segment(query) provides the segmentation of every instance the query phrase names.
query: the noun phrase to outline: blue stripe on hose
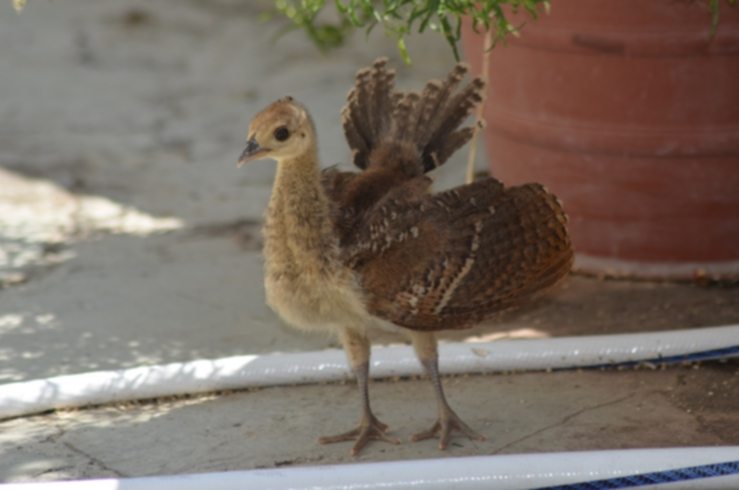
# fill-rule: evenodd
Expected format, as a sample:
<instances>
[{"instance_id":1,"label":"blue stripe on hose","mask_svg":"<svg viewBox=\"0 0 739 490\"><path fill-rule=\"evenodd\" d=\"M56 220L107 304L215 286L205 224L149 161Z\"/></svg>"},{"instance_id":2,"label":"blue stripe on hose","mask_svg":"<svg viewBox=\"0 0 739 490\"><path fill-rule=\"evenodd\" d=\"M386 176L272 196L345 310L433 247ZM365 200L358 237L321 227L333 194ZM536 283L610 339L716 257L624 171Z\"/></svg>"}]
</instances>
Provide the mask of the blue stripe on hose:
<instances>
[{"instance_id":1,"label":"blue stripe on hose","mask_svg":"<svg viewBox=\"0 0 739 490\"><path fill-rule=\"evenodd\" d=\"M584 366L562 368L554 370L564 370L588 368L595 368L630 367L645 364L672 364L686 362L691 362L735 357L739 356L739 345L735 345L727 347L716 349L656 358L631 361L627 361L610 363L595 364Z\"/></svg>"},{"instance_id":2,"label":"blue stripe on hose","mask_svg":"<svg viewBox=\"0 0 739 490\"><path fill-rule=\"evenodd\" d=\"M732 357L739 355L739 345L736 345L717 349L685 354L656 359L652 362L668 362L672 363L677 362L694 361L701 360L716 359Z\"/></svg>"},{"instance_id":3,"label":"blue stripe on hose","mask_svg":"<svg viewBox=\"0 0 739 490\"><path fill-rule=\"evenodd\" d=\"M538 490L607 490L638 487L639 486L661 484L739 474L739 461L731 461L718 463L661 471L606 479L569 484L555 486L539 487Z\"/></svg>"}]
</instances>

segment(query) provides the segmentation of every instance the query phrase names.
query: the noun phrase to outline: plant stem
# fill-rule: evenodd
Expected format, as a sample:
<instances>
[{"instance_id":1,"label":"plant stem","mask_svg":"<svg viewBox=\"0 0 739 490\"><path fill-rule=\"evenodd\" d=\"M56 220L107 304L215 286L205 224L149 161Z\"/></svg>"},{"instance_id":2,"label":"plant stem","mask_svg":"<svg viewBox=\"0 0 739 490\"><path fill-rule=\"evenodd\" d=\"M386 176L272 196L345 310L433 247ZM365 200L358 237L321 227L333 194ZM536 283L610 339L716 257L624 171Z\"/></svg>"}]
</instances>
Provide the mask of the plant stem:
<instances>
[{"instance_id":1,"label":"plant stem","mask_svg":"<svg viewBox=\"0 0 739 490\"><path fill-rule=\"evenodd\" d=\"M486 88L483 93L483 99L477 108L475 119L476 119L468 155L465 183L469 184L474 181L475 171L475 166L478 134L484 119L484 108L486 101L489 82L489 77L490 55L493 43L492 25L486 32L484 42L482 48L482 71L481 76Z\"/></svg>"}]
</instances>

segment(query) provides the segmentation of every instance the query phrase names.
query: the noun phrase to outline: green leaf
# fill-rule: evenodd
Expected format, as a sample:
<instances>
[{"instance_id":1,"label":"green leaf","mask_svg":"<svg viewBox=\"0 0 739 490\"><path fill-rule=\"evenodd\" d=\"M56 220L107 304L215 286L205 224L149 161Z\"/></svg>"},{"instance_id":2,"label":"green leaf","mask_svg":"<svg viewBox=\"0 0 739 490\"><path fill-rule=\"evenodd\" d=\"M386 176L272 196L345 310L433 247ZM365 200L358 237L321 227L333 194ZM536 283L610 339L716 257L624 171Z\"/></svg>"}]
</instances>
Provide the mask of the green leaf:
<instances>
[{"instance_id":1,"label":"green leaf","mask_svg":"<svg viewBox=\"0 0 739 490\"><path fill-rule=\"evenodd\" d=\"M397 46L400 53L402 59L405 64L410 65L411 61L404 38L400 37L397 41Z\"/></svg>"}]
</instances>

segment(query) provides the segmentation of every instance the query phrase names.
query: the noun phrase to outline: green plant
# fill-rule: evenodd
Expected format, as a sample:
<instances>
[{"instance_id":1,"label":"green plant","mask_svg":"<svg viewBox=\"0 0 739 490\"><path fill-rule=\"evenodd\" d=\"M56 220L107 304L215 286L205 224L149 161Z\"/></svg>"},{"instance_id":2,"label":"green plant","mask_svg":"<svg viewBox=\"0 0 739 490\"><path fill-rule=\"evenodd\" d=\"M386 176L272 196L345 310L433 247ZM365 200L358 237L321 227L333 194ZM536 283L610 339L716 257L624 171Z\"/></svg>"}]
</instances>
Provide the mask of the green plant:
<instances>
[{"instance_id":1,"label":"green plant","mask_svg":"<svg viewBox=\"0 0 739 490\"><path fill-rule=\"evenodd\" d=\"M513 12L523 9L535 19L542 8L548 9L549 0L343 0L333 0L338 19L332 22L318 19L318 15L326 6L326 0L275 0L276 9L289 18L294 26L305 30L309 37L323 50L340 45L347 33L354 28L364 28L368 33L379 24L396 39L398 48L404 60L411 62L405 43L406 36L413 32L423 32L428 29L440 32L448 42L458 59L459 55L457 46L461 35L462 17L471 17L475 29L494 32L493 41L503 40L507 34L516 33L520 26L515 26L508 21L504 7L509 7Z\"/></svg>"},{"instance_id":2,"label":"green plant","mask_svg":"<svg viewBox=\"0 0 739 490\"><path fill-rule=\"evenodd\" d=\"M521 27L509 23L506 13L525 10L534 20L541 11L549 8L549 0L335 0L331 2L324 0L275 0L276 9L289 18L293 27L303 29L320 48L325 50L340 45L348 32L355 28L362 28L369 32L379 24L396 39L399 51L407 64L411 61L404 40L409 33L423 32L427 29L438 31L446 38L458 60L458 44L463 16L471 18L476 31L482 30L492 33L492 45L504 39L509 34L516 34ZM682 0L687 1L701 1L707 3L711 14L711 36L715 33L719 20L719 0ZM333 22L318 18L328 2L334 4L337 17ZM736 5L737 0L725 0L728 5Z\"/></svg>"}]
</instances>

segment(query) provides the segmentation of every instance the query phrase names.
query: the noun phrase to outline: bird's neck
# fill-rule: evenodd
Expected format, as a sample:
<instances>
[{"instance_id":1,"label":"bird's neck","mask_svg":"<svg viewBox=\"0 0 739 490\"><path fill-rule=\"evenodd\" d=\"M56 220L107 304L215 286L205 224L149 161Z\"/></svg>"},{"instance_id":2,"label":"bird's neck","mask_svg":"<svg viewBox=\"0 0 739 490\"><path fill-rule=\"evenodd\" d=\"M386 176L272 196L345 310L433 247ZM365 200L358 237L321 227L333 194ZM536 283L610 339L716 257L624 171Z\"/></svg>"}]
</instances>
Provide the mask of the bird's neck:
<instances>
[{"instance_id":1,"label":"bird's neck","mask_svg":"<svg viewBox=\"0 0 739 490\"><path fill-rule=\"evenodd\" d=\"M307 263L317 261L325 264L326 260L331 260L336 248L336 239L334 235L329 201L322 187L316 148L312 147L302 154L295 157L279 161L265 224L265 245L267 254L273 254L275 259L288 259L289 255L294 261Z\"/></svg>"},{"instance_id":2,"label":"bird's neck","mask_svg":"<svg viewBox=\"0 0 739 490\"><path fill-rule=\"evenodd\" d=\"M311 193L320 188L320 173L316 148L310 148L303 153L293 157L282 159L277 162L277 170L273 186L272 199L285 204L291 204L293 200L291 197L298 195L303 196L307 193Z\"/></svg>"}]
</instances>

